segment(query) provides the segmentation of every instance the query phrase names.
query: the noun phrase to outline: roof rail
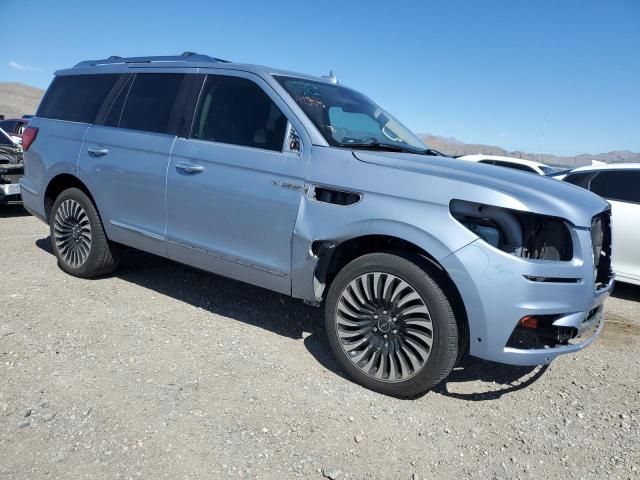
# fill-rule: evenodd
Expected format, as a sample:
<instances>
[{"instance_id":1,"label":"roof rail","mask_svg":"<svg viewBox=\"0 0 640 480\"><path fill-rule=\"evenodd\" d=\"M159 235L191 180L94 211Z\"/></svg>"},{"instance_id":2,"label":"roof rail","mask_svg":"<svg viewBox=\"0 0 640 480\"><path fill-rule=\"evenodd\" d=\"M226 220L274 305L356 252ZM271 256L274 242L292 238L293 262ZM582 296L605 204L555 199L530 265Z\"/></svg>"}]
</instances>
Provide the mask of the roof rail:
<instances>
[{"instance_id":1,"label":"roof rail","mask_svg":"<svg viewBox=\"0 0 640 480\"><path fill-rule=\"evenodd\" d=\"M93 60L88 60L80 62L74 66L74 68L113 64L153 63L158 62L192 62L229 63L229 61L192 52L186 51L179 55L167 56L128 57L124 57L113 55L105 59Z\"/></svg>"}]
</instances>

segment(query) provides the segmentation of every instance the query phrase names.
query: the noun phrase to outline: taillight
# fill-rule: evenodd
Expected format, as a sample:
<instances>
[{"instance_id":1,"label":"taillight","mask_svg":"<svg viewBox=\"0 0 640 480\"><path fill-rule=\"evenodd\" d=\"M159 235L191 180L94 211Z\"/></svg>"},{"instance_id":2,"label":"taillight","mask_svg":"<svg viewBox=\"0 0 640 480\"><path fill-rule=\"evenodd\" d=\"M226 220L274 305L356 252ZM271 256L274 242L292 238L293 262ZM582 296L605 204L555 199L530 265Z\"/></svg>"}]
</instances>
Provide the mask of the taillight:
<instances>
[{"instance_id":1,"label":"taillight","mask_svg":"<svg viewBox=\"0 0 640 480\"><path fill-rule=\"evenodd\" d=\"M33 142L36 138L38 133L38 128L36 127L27 126L22 135L22 147L24 151L28 150Z\"/></svg>"}]
</instances>

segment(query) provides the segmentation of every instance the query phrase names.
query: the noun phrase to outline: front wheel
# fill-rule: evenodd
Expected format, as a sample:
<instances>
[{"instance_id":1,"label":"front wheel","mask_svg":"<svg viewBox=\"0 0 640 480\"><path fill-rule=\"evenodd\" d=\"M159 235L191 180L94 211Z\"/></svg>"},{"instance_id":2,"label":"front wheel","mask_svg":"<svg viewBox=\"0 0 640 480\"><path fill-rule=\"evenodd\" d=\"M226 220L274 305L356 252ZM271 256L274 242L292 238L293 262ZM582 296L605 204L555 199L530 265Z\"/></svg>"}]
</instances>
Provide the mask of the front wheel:
<instances>
[{"instance_id":1,"label":"front wheel","mask_svg":"<svg viewBox=\"0 0 640 480\"><path fill-rule=\"evenodd\" d=\"M341 367L356 381L365 387L384 394L405 397L423 394L444 379L450 372L456 362L458 347L458 329L453 310L442 286L420 264L420 257L402 256L389 253L372 253L355 259L342 269L331 284L325 307L325 325L330 345Z\"/></svg>"},{"instance_id":2,"label":"front wheel","mask_svg":"<svg viewBox=\"0 0 640 480\"><path fill-rule=\"evenodd\" d=\"M50 229L52 246L60 268L67 273L82 278L96 277L110 273L116 268L119 260L119 247L108 240L104 231L102 223L97 210L91 199L82 190L75 188L69 188L61 193L54 203L50 217Z\"/></svg>"}]
</instances>

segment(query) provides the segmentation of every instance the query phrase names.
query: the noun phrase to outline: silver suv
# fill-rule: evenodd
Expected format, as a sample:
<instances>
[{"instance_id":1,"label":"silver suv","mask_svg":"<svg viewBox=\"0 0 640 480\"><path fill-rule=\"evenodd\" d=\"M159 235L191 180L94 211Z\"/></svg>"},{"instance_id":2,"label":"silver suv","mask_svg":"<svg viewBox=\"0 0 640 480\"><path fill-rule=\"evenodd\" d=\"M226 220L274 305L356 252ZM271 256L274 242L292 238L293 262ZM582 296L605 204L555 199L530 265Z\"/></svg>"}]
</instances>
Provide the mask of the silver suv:
<instances>
[{"instance_id":1,"label":"silver suv","mask_svg":"<svg viewBox=\"0 0 640 480\"><path fill-rule=\"evenodd\" d=\"M327 339L340 365L356 382L384 394L418 396L445 378L463 354L516 365L546 364L562 353L574 352L591 343L603 327L602 305L612 287L609 205L598 196L572 185L516 171L452 159L427 147L394 117L363 94L339 84L334 75L320 78L188 53L178 56L104 59L84 62L57 73L24 135L25 174L20 187L26 209L50 225L52 247L62 270L79 278L106 275L116 269L122 246L132 247L324 306Z\"/></svg>"}]
</instances>

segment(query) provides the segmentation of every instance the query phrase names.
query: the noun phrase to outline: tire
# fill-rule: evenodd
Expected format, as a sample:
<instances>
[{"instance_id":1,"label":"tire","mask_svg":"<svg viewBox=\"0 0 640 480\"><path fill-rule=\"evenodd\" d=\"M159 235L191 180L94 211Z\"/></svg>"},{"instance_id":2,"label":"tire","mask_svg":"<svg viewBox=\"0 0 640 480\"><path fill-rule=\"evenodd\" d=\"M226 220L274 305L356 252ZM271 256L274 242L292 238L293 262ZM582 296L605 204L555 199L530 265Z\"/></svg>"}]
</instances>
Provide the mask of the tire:
<instances>
[{"instance_id":1,"label":"tire","mask_svg":"<svg viewBox=\"0 0 640 480\"><path fill-rule=\"evenodd\" d=\"M360 385L383 394L400 397L415 397L423 394L446 378L452 370L458 355L458 328L453 308L442 285L422 267L421 256L386 253L371 253L353 260L340 271L330 286L325 305L325 329L333 352L343 370Z\"/></svg>"},{"instance_id":2,"label":"tire","mask_svg":"<svg viewBox=\"0 0 640 480\"><path fill-rule=\"evenodd\" d=\"M61 193L57 198L52 208L49 221L52 247L57 258L59 267L68 274L82 278L90 278L109 274L117 267L120 257L120 251L119 246L112 243L107 239L98 211L90 198L82 190L75 188L69 188Z\"/></svg>"}]
</instances>

